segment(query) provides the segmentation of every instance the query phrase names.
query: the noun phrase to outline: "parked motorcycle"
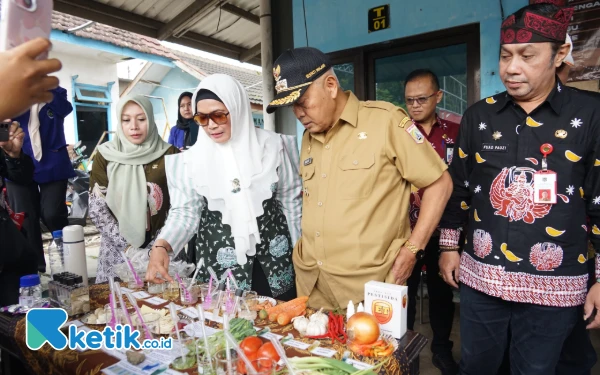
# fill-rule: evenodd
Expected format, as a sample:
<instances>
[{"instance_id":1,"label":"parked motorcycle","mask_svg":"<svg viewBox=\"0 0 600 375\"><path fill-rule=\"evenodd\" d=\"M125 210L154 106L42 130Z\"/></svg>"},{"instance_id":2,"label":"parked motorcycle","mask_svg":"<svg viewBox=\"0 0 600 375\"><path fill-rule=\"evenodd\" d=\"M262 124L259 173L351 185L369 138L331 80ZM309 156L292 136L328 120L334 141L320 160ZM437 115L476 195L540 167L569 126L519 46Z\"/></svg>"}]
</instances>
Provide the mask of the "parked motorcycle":
<instances>
[{"instance_id":1,"label":"parked motorcycle","mask_svg":"<svg viewBox=\"0 0 600 375\"><path fill-rule=\"evenodd\" d=\"M73 146L73 151L76 156L71 160L76 176L68 180L68 184L66 198L66 204L68 209L70 225L80 225L85 226L88 212L89 186L89 168L87 155L83 155L87 146L81 146L81 140Z\"/></svg>"}]
</instances>

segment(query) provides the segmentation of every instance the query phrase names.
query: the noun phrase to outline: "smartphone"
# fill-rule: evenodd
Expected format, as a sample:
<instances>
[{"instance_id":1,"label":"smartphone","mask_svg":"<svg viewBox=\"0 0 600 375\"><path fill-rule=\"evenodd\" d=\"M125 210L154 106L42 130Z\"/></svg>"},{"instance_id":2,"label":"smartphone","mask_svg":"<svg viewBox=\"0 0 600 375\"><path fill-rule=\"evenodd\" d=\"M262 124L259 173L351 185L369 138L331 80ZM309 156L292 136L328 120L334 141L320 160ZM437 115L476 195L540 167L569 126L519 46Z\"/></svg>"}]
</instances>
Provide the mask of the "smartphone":
<instances>
[{"instance_id":1,"label":"smartphone","mask_svg":"<svg viewBox=\"0 0 600 375\"><path fill-rule=\"evenodd\" d=\"M3 0L1 5L0 22L0 51L5 51L13 48L21 44L38 37L46 38L50 38L53 4L52 0ZM47 52L37 57L39 59L47 59Z\"/></svg>"},{"instance_id":2,"label":"smartphone","mask_svg":"<svg viewBox=\"0 0 600 375\"><path fill-rule=\"evenodd\" d=\"M9 139L9 135L11 124L12 123L8 121L4 121L0 123L0 142L7 142Z\"/></svg>"}]
</instances>

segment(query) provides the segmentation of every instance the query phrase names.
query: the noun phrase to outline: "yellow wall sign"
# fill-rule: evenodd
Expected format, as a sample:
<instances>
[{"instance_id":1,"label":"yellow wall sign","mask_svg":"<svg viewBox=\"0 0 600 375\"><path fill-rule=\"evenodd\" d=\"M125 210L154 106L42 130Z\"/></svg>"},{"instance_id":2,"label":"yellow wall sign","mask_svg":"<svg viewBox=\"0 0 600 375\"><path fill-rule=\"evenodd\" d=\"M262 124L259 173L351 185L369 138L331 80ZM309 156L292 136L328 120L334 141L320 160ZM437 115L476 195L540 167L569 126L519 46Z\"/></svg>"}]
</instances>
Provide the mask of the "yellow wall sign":
<instances>
[{"instance_id":1,"label":"yellow wall sign","mask_svg":"<svg viewBox=\"0 0 600 375\"><path fill-rule=\"evenodd\" d=\"M372 32L381 30L386 29L390 27L390 22L389 3L388 5L384 5L373 8L368 11L368 19L369 25L368 23L369 32Z\"/></svg>"}]
</instances>

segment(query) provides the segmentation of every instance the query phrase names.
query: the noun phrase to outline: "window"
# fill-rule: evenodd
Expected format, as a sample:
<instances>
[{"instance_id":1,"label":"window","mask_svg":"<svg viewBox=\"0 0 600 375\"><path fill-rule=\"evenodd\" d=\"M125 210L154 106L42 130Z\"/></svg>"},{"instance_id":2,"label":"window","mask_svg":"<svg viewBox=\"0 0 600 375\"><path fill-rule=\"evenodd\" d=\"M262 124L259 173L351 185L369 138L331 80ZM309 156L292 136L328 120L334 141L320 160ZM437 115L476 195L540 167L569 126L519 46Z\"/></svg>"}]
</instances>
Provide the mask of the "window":
<instances>
[{"instance_id":1,"label":"window","mask_svg":"<svg viewBox=\"0 0 600 375\"><path fill-rule=\"evenodd\" d=\"M75 126L74 132L76 141L81 141L86 147L86 154L91 155L105 131L113 131L111 121L111 89L114 82L110 82L105 86L101 86L82 83L76 81L79 76L76 75L72 77L73 97L72 103L74 107L73 113ZM106 137L104 141L108 141L109 137Z\"/></svg>"},{"instance_id":2,"label":"window","mask_svg":"<svg viewBox=\"0 0 600 375\"><path fill-rule=\"evenodd\" d=\"M77 121L76 128L78 139L82 144L86 146L86 155L91 155L98 143L104 132L109 130L108 122L109 114L106 108L93 107L82 105L77 105L75 106ZM105 137L104 142L108 141L108 137Z\"/></svg>"},{"instance_id":3,"label":"window","mask_svg":"<svg viewBox=\"0 0 600 375\"><path fill-rule=\"evenodd\" d=\"M409 53L399 54L375 60L375 90L376 100L383 100L402 107L406 110L404 95L404 81L407 75L414 70L425 67L434 72L438 77L441 89L444 93L442 102L437 105L438 110L449 112L460 117L467 108L467 44L457 45Z\"/></svg>"},{"instance_id":4,"label":"window","mask_svg":"<svg viewBox=\"0 0 600 375\"><path fill-rule=\"evenodd\" d=\"M111 103L110 93L107 87L87 85L77 84L76 82L75 86L75 90L76 100L80 102Z\"/></svg>"},{"instance_id":5,"label":"window","mask_svg":"<svg viewBox=\"0 0 600 375\"><path fill-rule=\"evenodd\" d=\"M334 71L339 80L340 84L344 90L350 90L355 91L354 67L354 63L344 63L338 64L333 66Z\"/></svg>"}]
</instances>

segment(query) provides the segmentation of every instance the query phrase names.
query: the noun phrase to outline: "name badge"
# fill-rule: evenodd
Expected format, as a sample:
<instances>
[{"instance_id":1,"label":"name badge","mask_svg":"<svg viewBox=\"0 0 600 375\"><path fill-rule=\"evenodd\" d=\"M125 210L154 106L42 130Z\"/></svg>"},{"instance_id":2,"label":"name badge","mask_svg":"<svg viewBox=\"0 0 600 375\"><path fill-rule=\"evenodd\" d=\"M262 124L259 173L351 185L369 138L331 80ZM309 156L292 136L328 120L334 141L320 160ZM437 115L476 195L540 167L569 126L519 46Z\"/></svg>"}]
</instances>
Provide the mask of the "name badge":
<instances>
[{"instance_id":1,"label":"name badge","mask_svg":"<svg viewBox=\"0 0 600 375\"><path fill-rule=\"evenodd\" d=\"M557 176L555 172L548 170L542 170L544 171L539 171L534 174L534 203L557 204Z\"/></svg>"},{"instance_id":2,"label":"name badge","mask_svg":"<svg viewBox=\"0 0 600 375\"><path fill-rule=\"evenodd\" d=\"M304 166L308 166L308 165L312 164L313 160L313 158L311 157L306 159L305 159L303 163L304 163Z\"/></svg>"},{"instance_id":3,"label":"name badge","mask_svg":"<svg viewBox=\"0 0 600 375\"><path fill-rule=\"evenodd\" d=\"M482 146L482 150L480 151L495 152L501 152L505 153L508 152L508 145L499 144L495 143L484 143Z\"/></svg>"},{"instance_id":4,"label":"name badge","mask_svg":"<svg viewBox=\"0 0 600 375\"><path fill-rule=\"evenodd\" d=\"M449 166L451 164L454 150L454 144L452 143L446 143L446 162Z\"/></svg>"}]
</instances>

